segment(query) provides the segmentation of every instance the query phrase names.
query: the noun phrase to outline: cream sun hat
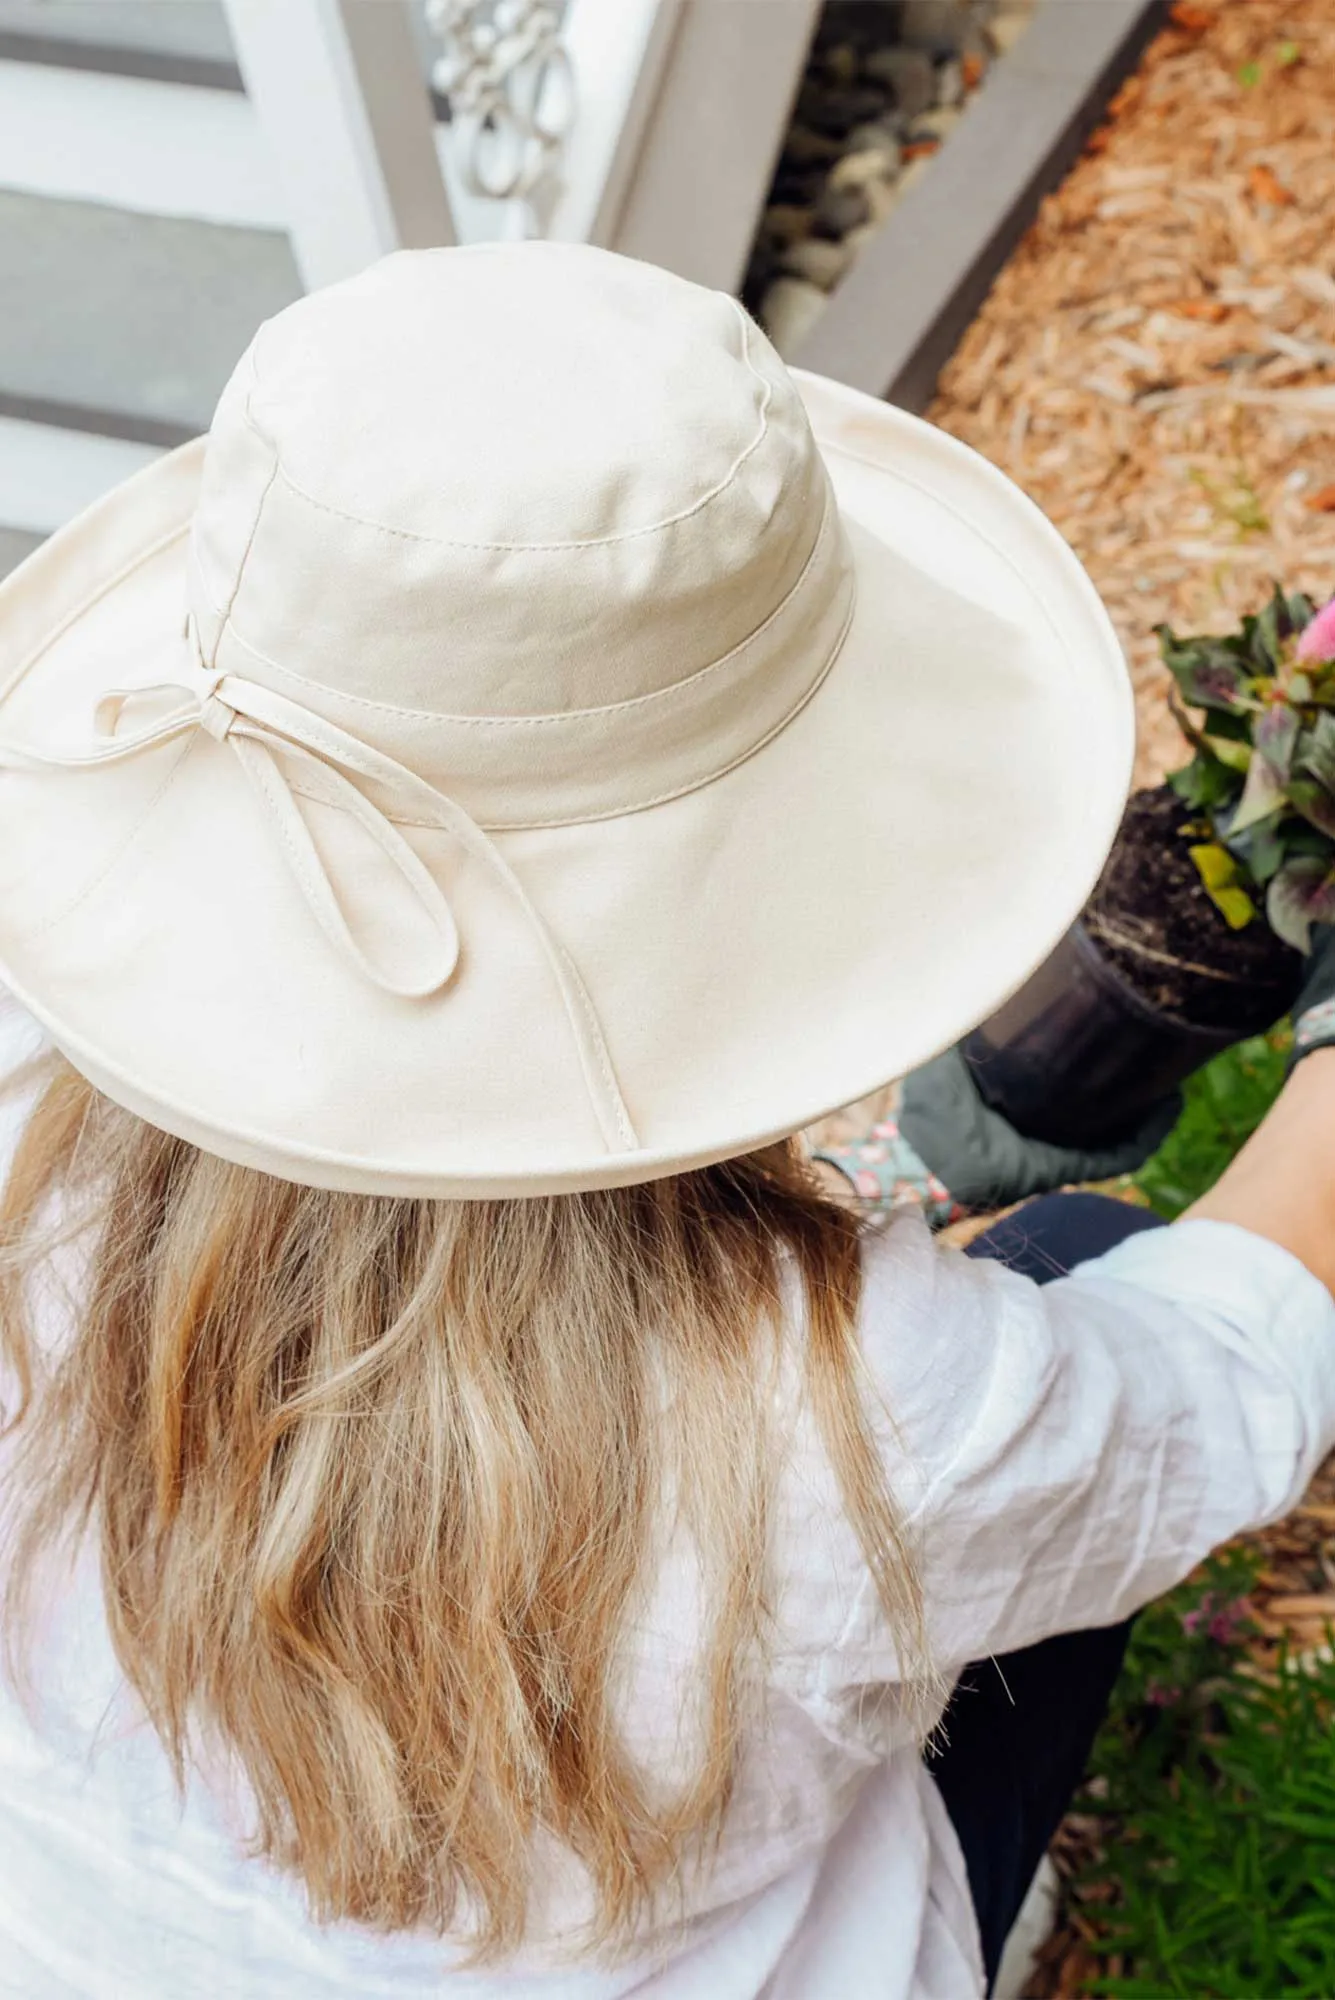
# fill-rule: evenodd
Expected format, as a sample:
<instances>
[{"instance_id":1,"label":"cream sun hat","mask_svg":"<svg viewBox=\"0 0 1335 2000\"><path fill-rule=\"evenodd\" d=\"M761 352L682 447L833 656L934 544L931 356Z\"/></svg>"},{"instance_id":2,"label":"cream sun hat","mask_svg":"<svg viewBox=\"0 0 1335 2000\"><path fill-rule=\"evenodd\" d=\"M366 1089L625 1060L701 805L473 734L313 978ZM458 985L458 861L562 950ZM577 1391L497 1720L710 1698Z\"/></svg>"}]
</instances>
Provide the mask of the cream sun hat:
<instances>
[{"instance_id":1,"label":"cream sun hat","mask_svg":"<svg viewBox=\"0 0 1335 2000\"><path fill-rule=\"evenodd\" d=\"M751 1149L867 1092L955 1040L1027 977L1081 907L1111 842L1129 777L1133 717L1124 666L1109 622L1074 555L1002 474L927 424L829 381L790 374L736 302L649 266L585 247L530 244L402 254L293 306L262 328L222 397L210 434L154 464L51 538L0 589L0 974L94 1085L153 1124L254 1169L329 1188L418 1196L531 1194L642 1181Z\"/></svg>"}]
</instances>

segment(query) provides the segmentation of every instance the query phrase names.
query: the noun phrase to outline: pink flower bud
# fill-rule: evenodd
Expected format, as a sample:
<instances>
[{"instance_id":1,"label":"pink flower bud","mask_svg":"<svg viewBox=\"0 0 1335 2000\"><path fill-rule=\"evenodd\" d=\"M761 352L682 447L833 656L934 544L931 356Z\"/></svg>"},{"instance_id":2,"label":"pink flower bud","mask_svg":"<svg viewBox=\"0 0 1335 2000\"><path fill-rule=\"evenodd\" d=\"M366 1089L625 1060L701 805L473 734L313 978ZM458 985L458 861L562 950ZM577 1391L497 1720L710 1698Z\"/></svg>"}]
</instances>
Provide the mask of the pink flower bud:
<instances>
[{"instance_id":1,"label":"pink flower bud","mask_svg":"<svg viewBox=\"0 0 1335 2000\"><path fill-rule=\"evenodd\" d=\"M1335 599L1331 599L1312 619L1299 637L1296 657L1302 662L1317 662L1335 661Z\"/></svg>"}]
</instances>

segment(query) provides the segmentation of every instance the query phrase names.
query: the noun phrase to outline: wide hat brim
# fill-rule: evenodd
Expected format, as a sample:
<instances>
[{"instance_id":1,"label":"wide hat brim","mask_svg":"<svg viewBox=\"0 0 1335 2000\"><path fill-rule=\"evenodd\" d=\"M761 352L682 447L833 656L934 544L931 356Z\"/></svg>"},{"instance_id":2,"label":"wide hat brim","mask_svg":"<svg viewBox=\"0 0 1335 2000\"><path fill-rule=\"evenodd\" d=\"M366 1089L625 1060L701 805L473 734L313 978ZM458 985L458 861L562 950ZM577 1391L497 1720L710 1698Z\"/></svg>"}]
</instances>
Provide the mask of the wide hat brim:
<instances>
[{"instance_id":1,"label":"wide hat brim","mask_svg":"<svg viewBox=\"0 0 1335 2000\"><path fill-rule=\"evenodd\" d=\"M108 768L0 776L0 975L95 1086L148 1121L225 1158L292 1180L336 1189L424 1197L523 1195L632 1184L748 1151L864 1095L949 1045L1009 996L1041 962L1084 904L1113 838L1129 782L1134 732L1129 680L1111 623L1077 560L1046 519L999 471L925 422L820 378L797 376L854 551L857 609L835 663L783 730L722 777L661 805L585 824L499 833L495 842L583 976L640 1142L635 1151L609 1151L590 1106L549 966L512 898L443 834L412 828L411 841L448 893L463 945L455 978L431 999L399 999L359 976L312 920L234 757L203 733ZM186 545L204 451L198 442L158 462L56 535L0 587L0 733L7 742L78 742L107 688L170 681L183 638ZM338 847L337 813L311 804L322 842Z\"/></svg>"}]
</instances>

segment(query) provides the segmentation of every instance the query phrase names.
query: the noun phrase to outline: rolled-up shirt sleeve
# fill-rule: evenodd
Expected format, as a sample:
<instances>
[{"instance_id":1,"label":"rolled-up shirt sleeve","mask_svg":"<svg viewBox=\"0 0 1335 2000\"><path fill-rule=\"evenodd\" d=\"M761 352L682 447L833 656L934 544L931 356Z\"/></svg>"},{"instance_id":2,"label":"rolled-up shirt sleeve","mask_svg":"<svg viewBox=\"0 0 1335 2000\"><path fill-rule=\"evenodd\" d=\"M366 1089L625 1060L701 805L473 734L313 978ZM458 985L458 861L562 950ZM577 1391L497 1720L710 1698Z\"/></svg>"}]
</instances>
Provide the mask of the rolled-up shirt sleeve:
<instances>
[{"instance_id":1,"label":"rolled-up shirt sleeve","mask_svg":"<svg viewBox=\"0 0 1335 2000\"><path fill-rule=\"evenodd\" d=\"M1220 1541L1288 1512L1335 1441L1335 1304L1322 1284L1280 1247L1231 1225L1196 1220L1131 1238L1108 1255L1043 1288L996 1265L932 1249L905 1239L869 1257L865 1347L887 1417L886 1450L901 1467L919 1551L933 1651L943 1666L1023 1647L1055 1632L1111 1624L1174 1584Z\"/></svg>"}]
</instances>

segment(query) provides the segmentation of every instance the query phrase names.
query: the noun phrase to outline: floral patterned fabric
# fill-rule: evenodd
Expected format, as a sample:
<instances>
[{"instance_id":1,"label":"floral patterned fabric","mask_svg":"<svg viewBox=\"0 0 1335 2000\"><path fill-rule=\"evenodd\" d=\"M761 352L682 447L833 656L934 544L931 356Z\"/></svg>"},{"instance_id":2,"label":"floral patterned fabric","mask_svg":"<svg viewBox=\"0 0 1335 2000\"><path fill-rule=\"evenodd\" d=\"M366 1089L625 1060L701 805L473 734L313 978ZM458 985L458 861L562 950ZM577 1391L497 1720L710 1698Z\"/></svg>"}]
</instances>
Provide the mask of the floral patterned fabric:
<instances>
[{"instance_id":1,"label":"floral patterned fabric","mask_svg":"<svg viewBox=\"0 0 1335 2000\"><path fill-rule=\"evenodd\" d=\"M1305 1051L1335 1041L1335 999L1329 999L1318 1003L1304 1011L1296 1020L1294 1026L1294 1052Z\"/></svg>"},{"instance_id":2,"label":"floral patterned fabric","mask_svg":"<svg viewBox=\"0 0 1335 2000\"><path fill-rule=\"evenodd\" d=\"M874 1125L864 1140L820 1148L813 1157L828 1162L844 1175L870 1213L886 1215L909 1208L920 1208L930 1228L937 1229L962 1218L967 1212L901 1133L896 1119L890 1117Z\"/></svg>"}]
</instances>

